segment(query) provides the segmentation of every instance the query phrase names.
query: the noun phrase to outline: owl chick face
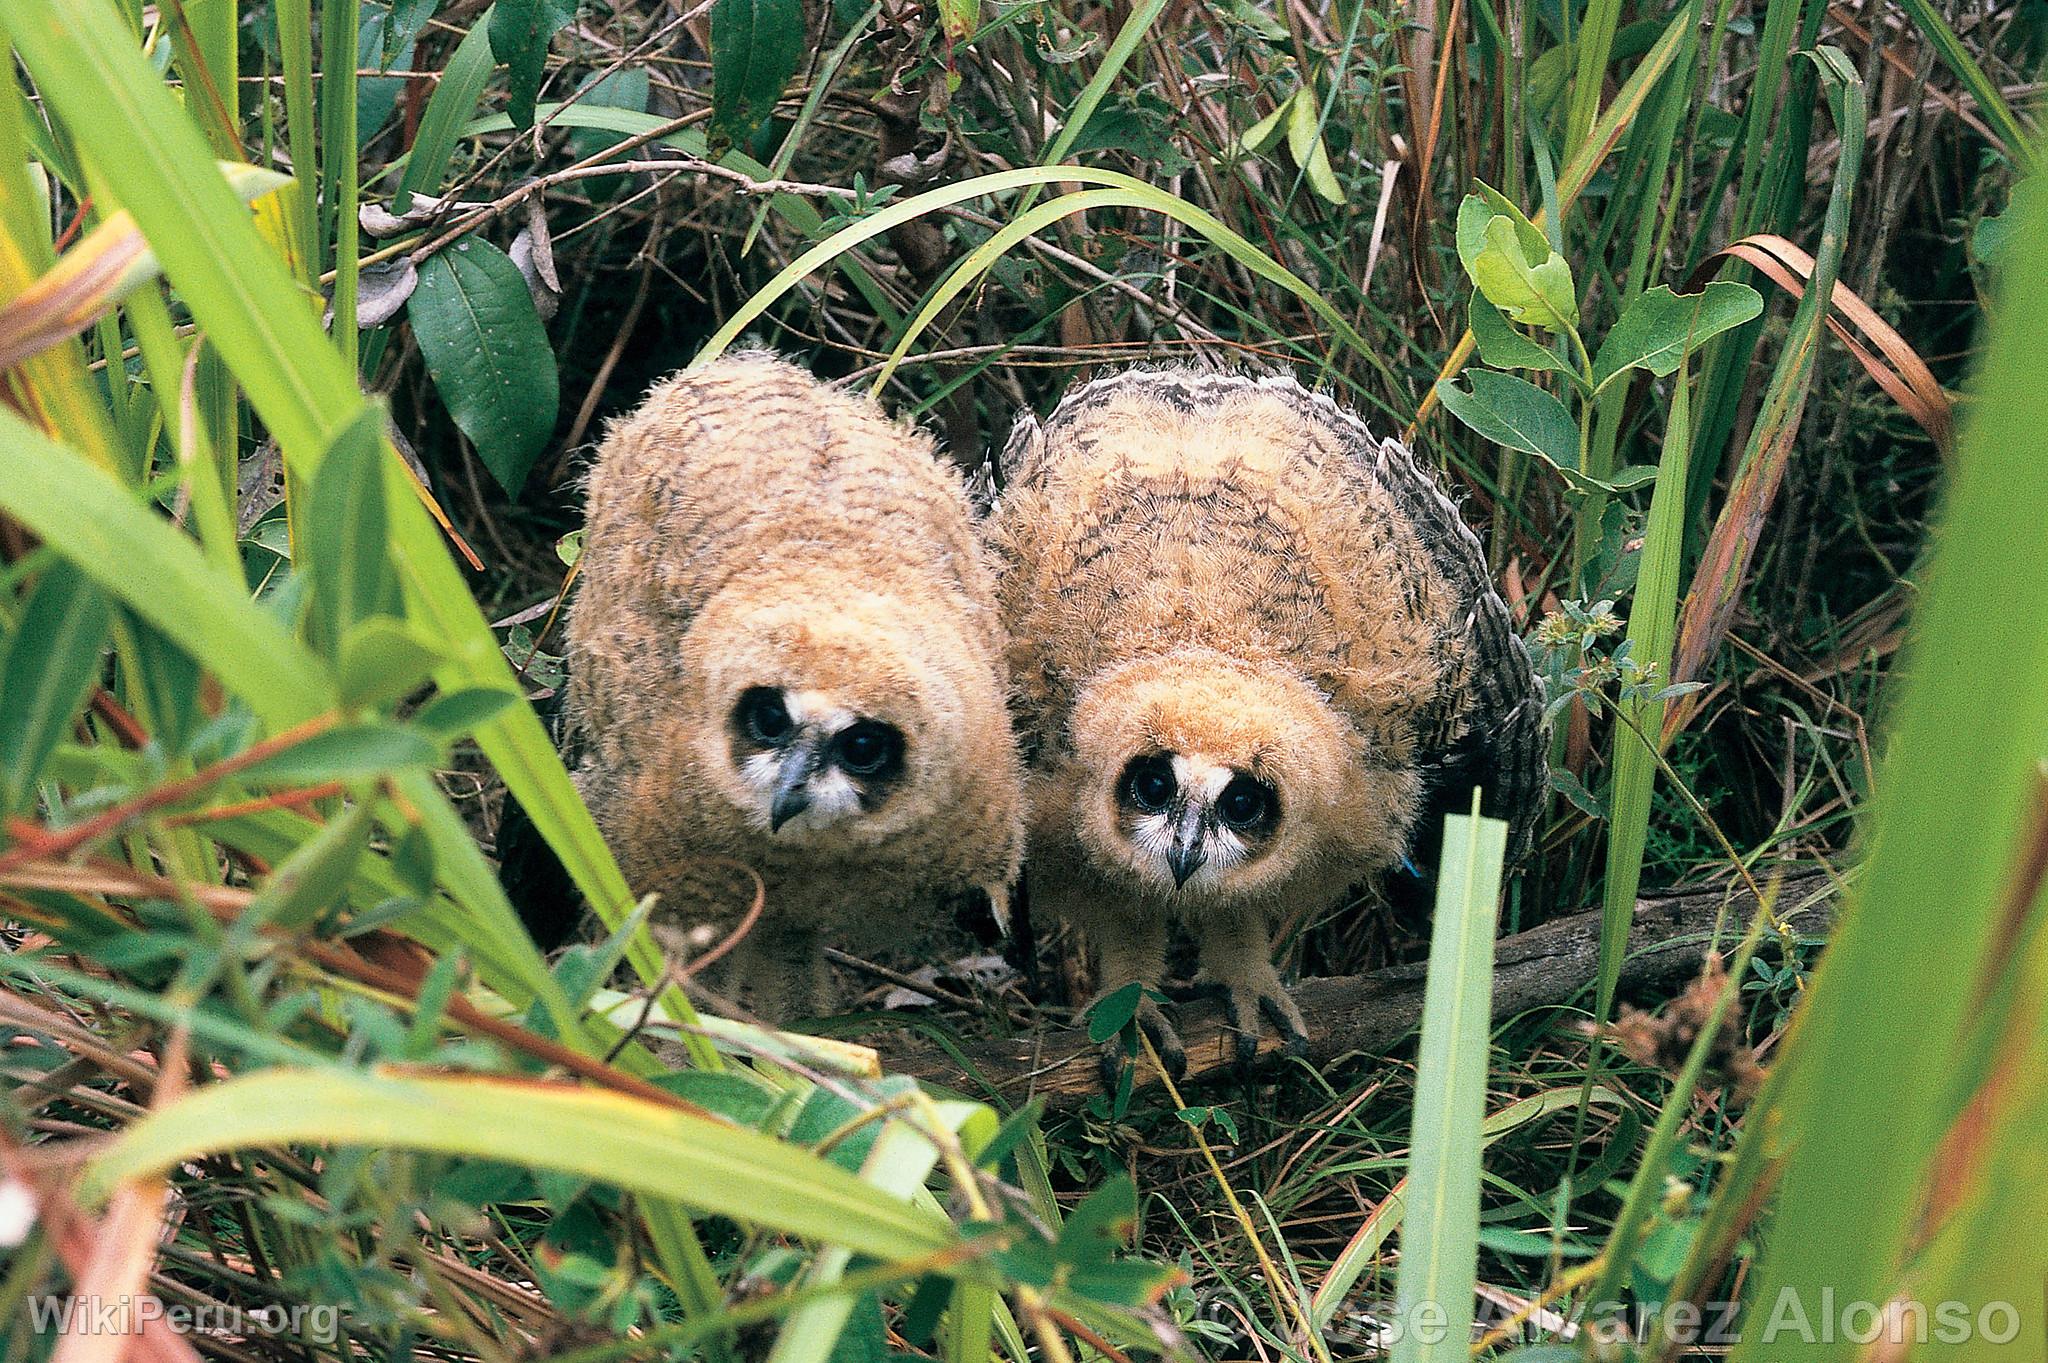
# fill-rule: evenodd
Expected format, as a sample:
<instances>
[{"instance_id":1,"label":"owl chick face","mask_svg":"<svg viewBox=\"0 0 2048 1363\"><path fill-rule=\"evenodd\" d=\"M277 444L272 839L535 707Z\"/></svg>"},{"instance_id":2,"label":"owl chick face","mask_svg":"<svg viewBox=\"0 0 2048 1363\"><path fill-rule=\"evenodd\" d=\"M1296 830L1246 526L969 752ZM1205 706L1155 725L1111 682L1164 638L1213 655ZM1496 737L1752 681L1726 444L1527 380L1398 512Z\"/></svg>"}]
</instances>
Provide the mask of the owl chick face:
<instances>
[{"instance_id":1,"label":"owl chick face","mask_svg":"<svg viewBox=\"0 0 2048 1363\"><path fill-rule=\"evenodd\" d=\"M741 693L729 718L732 765L756 797L756 808L773 834L818 832L880 808L904 777L906 744L902 730L888 720L862 715L825 692L754 685Z\"/></svg>"},{"instance_id":2,"label":"owl chick face","mask_svg":"<svg viewBox=\"0 0 2048 1363\"><path fill-rule=\"evenodd\" d=\"M1162 866L1178 891L1200 891L1229 883L1238 870L1263 853L1277 831L1283 815L1278 789L1270 780L1199 753L1147 752L1130 759L1117 782L1118 827L1134 855L1133 860L1155 884Z\"/></svg>"},{"instance_id":3,"label":"owl chick face","mask_svg":"<svg viewBox=\"0 0 2048 1363\"><path fill-rule=\"evenodd\" d=\"M1073 752L1066 793L1052 802L1073 812L1072 834L1096 866L1119 871L1150 893L1190 906L1275 892L1329 853L1341 832L1341 813L1355 794L1357 736L1310 687L1278 669L1268 670L1206 650L1192 649L1126 663L1094 682L1077 698L1071 729Z\"/></svg>"},{"instance_id":4,"label":"owl chick face","mask_svg":"<svg viewBox=\"0 0 2048 1363\"><path fill-rule=\"evenodd\" d=\"M829 850L879 846L952 798L968 781L958 736L963 703L946 671L922 661L922 651L885 603L852 600L830 615L807 602L745 610L727 617L714 608L700 625L693 652L704 662L697 702L704 708L692 731L704 736L699 761L713 791L733 807L745 827L780 844Z\"/></svg>"}]
</instances>

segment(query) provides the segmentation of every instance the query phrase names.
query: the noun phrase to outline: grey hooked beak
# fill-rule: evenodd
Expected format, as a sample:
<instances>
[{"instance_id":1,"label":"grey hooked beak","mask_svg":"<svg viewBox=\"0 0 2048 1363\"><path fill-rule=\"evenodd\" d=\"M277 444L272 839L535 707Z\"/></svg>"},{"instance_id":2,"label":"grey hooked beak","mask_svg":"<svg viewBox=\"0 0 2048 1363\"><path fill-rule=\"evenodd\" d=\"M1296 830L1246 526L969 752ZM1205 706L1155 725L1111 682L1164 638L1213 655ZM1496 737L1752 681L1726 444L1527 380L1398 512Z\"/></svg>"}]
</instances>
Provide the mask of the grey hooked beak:
<instances>
[{"instance_id":1,"label":"grey hooked beak","mask_svg":"<svg viewBox=\"0 0 2048 1363\"><path fill-rule=\"evenodd\" d=\"M807 783L818 765L818 746L814 738L800 736L788 749L782 761L771 795L770 812L771 832L778 832L785 823L808 809L812 802Z\"/></svg>"},{"instance_id":2,"label":"grey hooked beak","mask_svg":"<svg viewBox=\"0 0 2048 1363\"><path fill-rule=\"evenodd\" d=\"M1190 804L1180 812L1174 828L1173 837L1167 856L1167 860L1177 888L1181 888L1206 860L1201 812Z\"/></svg>"}]
</instances>

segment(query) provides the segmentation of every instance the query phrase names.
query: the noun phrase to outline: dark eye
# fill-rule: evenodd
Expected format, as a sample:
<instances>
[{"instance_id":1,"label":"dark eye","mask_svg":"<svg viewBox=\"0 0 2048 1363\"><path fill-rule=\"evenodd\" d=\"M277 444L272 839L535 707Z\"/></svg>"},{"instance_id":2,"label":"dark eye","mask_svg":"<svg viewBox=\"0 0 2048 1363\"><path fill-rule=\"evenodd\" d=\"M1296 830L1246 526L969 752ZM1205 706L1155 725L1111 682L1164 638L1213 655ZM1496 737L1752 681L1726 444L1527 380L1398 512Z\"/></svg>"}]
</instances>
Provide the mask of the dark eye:
<instances>
[{"instance_id":1,"label":"dark eye","mask_svg":"<svg viewBox=\"0 0 2048 1363\"><path fill-rule=\"evenodd\" d=\"M1170 761L1162 755L1153 755L1135 758L1126 768L1123 780L1123 792L1130 802L1145 813L1157 813L1166 809L1177 789L1177 783Z\"/></svg>"},{"instance_id":2,"label":"dark eye","mask_svg":"<svg viewBox=\"0 0 2048 1363\"><path fill-rule=\"evenodd\" d=\"M1271 787L1249 776L1239 775L1225 786L1217 802L1217 812L1225 825L1237 830L1253 829L1268 820L1277 802L1275 794Z\"/></svg>"},{"instance_id":3,"label":"dark eye","mask_svg":"<svg viewBox=\"0 0 2048 1363\"><path fill-rule=\"evenodd\" d=\"M855 723L842 731L835 743L835 760L844 770L856 775L871 776L890 768L900 761L903 744L900 732L886 723L869 720Z\"/></svg>"},{"instance_id":4,"label":"dark eye","mask_svg":"<svg viewBox=\"0 0 2048 1363\"><path fill-rule=\"evenodd\" d=\"M781 693L773 688L751 688L743 694L736 708L736 716L739 726L747 737L758 743L773 746L781 744L791 732L793 723Z\"/></svg>"}]
</instances>

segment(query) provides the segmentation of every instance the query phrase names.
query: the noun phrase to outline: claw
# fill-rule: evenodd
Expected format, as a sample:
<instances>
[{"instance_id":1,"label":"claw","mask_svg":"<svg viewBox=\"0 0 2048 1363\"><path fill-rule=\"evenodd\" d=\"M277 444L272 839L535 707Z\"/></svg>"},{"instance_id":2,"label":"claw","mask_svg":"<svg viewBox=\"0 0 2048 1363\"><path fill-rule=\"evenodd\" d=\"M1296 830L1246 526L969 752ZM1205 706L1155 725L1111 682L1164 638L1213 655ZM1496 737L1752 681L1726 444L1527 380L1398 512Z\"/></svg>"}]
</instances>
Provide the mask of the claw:
<instances>
[{"instance_id":1,"label":"claw","mask_svg":"<svg viewBox=\"0 0 2048 1363\"><path fill-rule=\"evenodd\" d=\"M1250 1071L1257 1058L1262 1016L1271 1023L1282 1044L1283 1053L1291 1058L1305 1057L1307 1046L1306 1028L1298 1008L1276 976L1270 978L1228 982L1225 995L1234 1033L1234 1060L1239 1072Z\"/></svg>"}]
</instances>

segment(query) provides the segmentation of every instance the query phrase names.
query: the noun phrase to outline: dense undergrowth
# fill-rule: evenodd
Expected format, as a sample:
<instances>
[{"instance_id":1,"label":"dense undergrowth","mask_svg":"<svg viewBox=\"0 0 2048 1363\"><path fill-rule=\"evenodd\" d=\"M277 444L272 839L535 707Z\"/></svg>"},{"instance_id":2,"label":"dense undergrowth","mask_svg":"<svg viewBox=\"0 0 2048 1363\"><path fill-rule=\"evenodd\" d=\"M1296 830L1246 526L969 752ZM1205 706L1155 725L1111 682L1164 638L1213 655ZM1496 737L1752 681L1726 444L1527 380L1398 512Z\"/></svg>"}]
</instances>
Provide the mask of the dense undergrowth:
<instances>
[{"instance_id":1,"label":"dense undergrowth","mask_svg":"<svg viewBox=\"0 0 2048 1363\"><path fill-rule=\"evenodd\" d=\"M1699 1334L1665 1303L1747 1303L1741 1357L2021 1357L2042 1338L2048 940L2041 930L2048 655L2041 441L2048 221L2033 117L2048 17L2038 4L1311 4L1186 0L1087 5L717 0L696 8L535 0L0 3L14 80L0 97L0 794L6 1092L0 1095L0 1332L11 1358L632 1358L1130 1357L1677 1358ZM969 466L1074 381L1134 360L1290 370L1411 441L1459 492L1554 692L1554 798L1535 859L1506 889L1501 931L1596 909L1603 949L1568 1002L1484 1024L1486 868L1447 857L1435 887L1303 926L1295 957L1309 975L1430 961L1423 1036L1384 1055L1049 1106L932 1093L887 1072L901 1026L950 1041L1069 1025L1071 944L1046 928L1026 976L989 968L931 1011L872 1008L807 1043L694 1009L679 963L662 960L528 705L560 682L556 612L574 564L581 458L654 377L742 340L768 344L928 422ZM1723 958L1659 1024L1632 1014L1604 1046L1639 888L1724 889ZM521 928L489 859L509 786L614 934L548 961ZM1847 884L1832 946L1774 914L1776 885L1821 870ZM63 1302L139 1298L203 1328L64 1332ZM1868 1346L1842 1305L1891 1303L1907 1342ZM1962 1339L1911 1330L1914 1304L1966 1306ZM1761 1337L1787 1299L1811 1328Z\"/></svg>"}]
</instances>

